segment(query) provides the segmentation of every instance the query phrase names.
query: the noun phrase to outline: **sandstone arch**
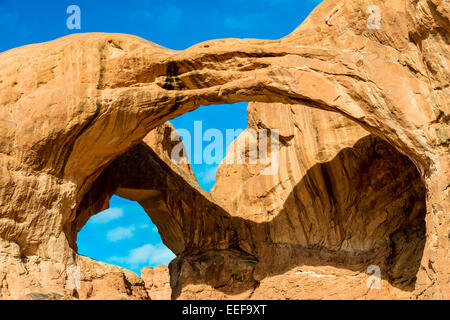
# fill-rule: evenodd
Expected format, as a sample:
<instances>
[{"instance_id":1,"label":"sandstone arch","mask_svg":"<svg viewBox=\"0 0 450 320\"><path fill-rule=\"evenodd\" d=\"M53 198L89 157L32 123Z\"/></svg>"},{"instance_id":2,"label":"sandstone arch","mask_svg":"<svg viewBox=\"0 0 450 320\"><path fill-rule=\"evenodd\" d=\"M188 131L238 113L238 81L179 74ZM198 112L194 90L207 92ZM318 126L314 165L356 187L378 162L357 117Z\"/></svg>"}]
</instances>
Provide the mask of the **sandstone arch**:
<instances>
[{"instance_id":1,"label":"sandstone arch","mask_svg":"<svg viewBox=\"0 0 450 320\"><path fill-rule=\"evenodd\" d=\"M2 172L0 178L0 230L3 265L16 265L31 270L35 259L63 265L74 263L76 259L67 233L72 227L80 204L104 169L115 159L140 142L150 130L170 119L203 105L244 101L296 104L337 112L358 123L370 132L386 140L415 164L427 189L426 243L416 286L415 296L445 298L449 295L448 239L449 217L448 104L449 96L448 50L449 10L447 3L434 0L397 0L386 5L380 1L383 28L376 30L367 29L365 8L374 1L324 1L303 24L287 37L276 41L232 39L209 41L180 52L163 48L137 37L111 34L73 35L47 43L21 47L0 54L0 163ZM16 292L11 281L5 294ZM239 234L239 226L229 232Z\"/></svg>"},{"instance_id":2,"label":"sandstone arch","mask_svg":"<svg viewBox=\"0 0 450 320\"><path fill-rule=\"evenodd\" d=\"M415 284L425 239L425 190L419 174L412 163L384 141L370 134L355 124L338 115L297 105L267 104L253 103L248 108L249 127L273 129L285 124L280 132L282 142L279 151L280 168L276 174L269 176L260 175L261 164L227 165L225 160L219 167L216 184L211 191L212 196L225 205L226 210L236 218L245 219L249 226L255 246L253 253L257 260L251 280L254 286L247 293L253 298L315 298L319 299L354 298L393 298L408 297ZM197 266L197 258L193 256L178 262L178 270L184 269L182 297L189 297L190 283L195 283L195 273L203 269ZM375 292L366 290L367 267L374 264L380 266L382 271L383 290ZM196 275L201 279L208 277ZM275 116L274 110L280 111Z\"/></svg>"}]
</instances>

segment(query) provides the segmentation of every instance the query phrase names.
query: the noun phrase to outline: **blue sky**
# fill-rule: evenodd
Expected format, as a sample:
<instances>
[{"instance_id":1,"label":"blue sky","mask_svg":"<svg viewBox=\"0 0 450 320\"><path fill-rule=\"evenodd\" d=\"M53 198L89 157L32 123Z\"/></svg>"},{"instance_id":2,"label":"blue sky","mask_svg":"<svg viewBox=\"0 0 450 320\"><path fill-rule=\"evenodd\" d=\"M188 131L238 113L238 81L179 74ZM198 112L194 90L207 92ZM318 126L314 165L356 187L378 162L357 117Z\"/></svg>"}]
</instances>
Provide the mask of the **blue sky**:
<instances>
[{"instance_id":1,"label":"blue sky","mask_svg":"<svg viewBox=\"0 0 450 320\"><path fill-rule=\"evenodd\" d=\"M162 244L161 239L155 226L151 221L146 213L138 203L114 196L110 201L110 209L103 212L92 217L79 234L77 243L79 253L86 255L97 260L119 265L136 272L140 275L140 269L145 266L153 266L162 264L167 265L175 256L169 249Z\"/></svg>"},{"instance_id":2,"label":"blue sky","mask_svg":"<svg viewBox=\"0 0 450 320\"><path fill-rule=\"evenodd\" d=\"M109 32L133 34L172 49L181 50L203 41L220 38L249 38L278 39L293 31L321 1L317 0L260 0L256 1L228 0L217 1L149 0L107 1L103 0L39 1L0 0L0 28L2 32L0 43L0 51L28 44L52 40L76 32ZM78 235L79 253L96 259L125 267L138 273L142 267L169 263L174 256L162 243L156 228L142 208L136 203L114 196L110 202L110 209L93 217ZM202 107L171 121L177 129L183 128L192 132L194 121L202 121L203 132L210 128L215 128L225 133L225 129L245 129L247 125L246 104L240 103L235 105ZM208 191L214 184L217 165L196 164L193 168L201 187ZM66 12L68 5L78 5L81 10L81 30L69 30L66 25L66 21L69 16Z\"/></svg>"}]
</instances>

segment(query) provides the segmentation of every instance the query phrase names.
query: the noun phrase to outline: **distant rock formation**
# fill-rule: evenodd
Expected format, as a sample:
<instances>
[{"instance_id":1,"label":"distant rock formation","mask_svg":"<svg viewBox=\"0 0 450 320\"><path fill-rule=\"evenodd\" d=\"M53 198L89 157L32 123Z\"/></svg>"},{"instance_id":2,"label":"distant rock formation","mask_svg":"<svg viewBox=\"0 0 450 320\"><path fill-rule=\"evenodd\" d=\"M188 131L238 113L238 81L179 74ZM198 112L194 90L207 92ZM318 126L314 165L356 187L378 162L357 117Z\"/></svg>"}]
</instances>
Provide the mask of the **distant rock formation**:
<instances>
[{"instance_id":1,"label":"distant rock formation","mask_svg":"<svg viewBox=\"0 0 450 320\"><path fill-rule=\"evenodd\" d=\"M168 267L160 265L154 268L148 267L144 267L141 271L141 276L145 283L146 288L149 295L152 300L170 300L171 296L170 279Z\"/></svg>"},{"instance_id":2,"label":"distant rock formation","mask_svg":"<svg viewBox=\"0 0 450 320\"><path fill-rule=\"evenodd\" d=\"M231 39L207 41L182 51L170 50L134 36L115 34L75 34L54 41L17 48L0 54L0 297L31 299L145 299L168 296L168 292L151 292L161 284L150 279L148 268L143 271L144 280L133 272L77 255L76 235L90 217L104 209L113 193L140 203L158 227L164 243L178 256L169 265L171 298L269 298L273 299L334 298L375 299L385 298L450 299L449 235L450 231L449 99L450 27L449 2L437 0L394 0L389 2L368 0L326 0L291 34L279 40ZM220 165L216 185L210 194L200 189L188 165L175 166L168 155L175 144L167 138L174 129L164 122L204 105L241 102L249 100L249 128L280 129L279 171L271 176L261 175L259 165ZM370 290L366 284L371 279L371 264L381 268L381 289ZM380 17L374 27L369 6L378 5Z\"/></svg>"}]
</instances>

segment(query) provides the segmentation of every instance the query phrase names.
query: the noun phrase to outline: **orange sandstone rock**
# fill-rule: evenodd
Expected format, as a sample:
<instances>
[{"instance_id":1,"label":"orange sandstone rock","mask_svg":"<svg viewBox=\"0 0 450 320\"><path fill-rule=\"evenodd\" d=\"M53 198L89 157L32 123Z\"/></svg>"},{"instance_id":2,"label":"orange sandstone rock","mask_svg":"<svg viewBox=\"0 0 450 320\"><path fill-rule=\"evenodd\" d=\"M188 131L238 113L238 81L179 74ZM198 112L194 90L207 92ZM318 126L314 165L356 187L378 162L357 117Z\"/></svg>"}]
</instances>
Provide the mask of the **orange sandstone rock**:
<instances>
[{"instance_id":1,"label":"orange sandstone rock","mask_svg":"<svg viewBox=\"0 0 450 320\"><path fill-rule=\"evenodd\" d=\"M449 140L449 2L436 0L394 0L389 2L361 0L324 1L294 32L279 40L233 39L207 41L182 51L169 50L137 37L118 34L76 34L49 42L22 47L0 53L0 294L2 298L40 297L109 298L149 298L142 279L133 273L77 255L76 234L90 217L105 208L109 197L115 193L140 202L158 226L164 241L178 256L170 265L172 297L198 298L259 297L276 298L450 298L449 262L450 191ZM243 101L258 102L249 108L261 112L249 126L281 126L280 172L271 177L260 177L251 166L232 169L223 166L212 196L200 190L187 166L175 168L161 151L173 145L148 134L156 127L199 106ZM364 289L368 264L380 264L384 283L382 292ZM77 266L81 273L81 289L67 289L67 267ZM381 28L369 28L367 8L375 3L381 10ZM229 180L238 192L219 188ZM306 108L322 109L315 113Z\"/></svg>"}]
</instances>

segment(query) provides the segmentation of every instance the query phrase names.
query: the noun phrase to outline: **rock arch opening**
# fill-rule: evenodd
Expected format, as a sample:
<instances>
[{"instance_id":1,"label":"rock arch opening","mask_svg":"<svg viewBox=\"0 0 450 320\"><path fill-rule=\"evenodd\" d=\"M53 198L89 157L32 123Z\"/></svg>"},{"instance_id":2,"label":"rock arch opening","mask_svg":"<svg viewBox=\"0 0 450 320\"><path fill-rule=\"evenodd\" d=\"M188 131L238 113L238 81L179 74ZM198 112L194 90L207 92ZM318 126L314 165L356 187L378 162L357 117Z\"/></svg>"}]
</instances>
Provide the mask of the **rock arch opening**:
<instances>
[{"instance_id":1,"label":"rock arch opening","mask_svg":"<svg viewBox=\"0 0 450 320\"><path fill-rule=\"evenodd\" d=\"M75 218L65 231L75 248L76 235L92 216L105 209L105 205L113 195L138 203L148 215L159 231L163 242L175 254L182 252L185 246L183 234L176 216L173 215L168 197L176 198L177 192L171 193L171 183L175 183L175 188L182 187L181 181L185 181L182 177L189 177L192 172L190 166L187 162L178 166L170 160L171 150L174 146L178 145L179 141L171 139L174 128L168 122L153 131L139 144L129 150L124 154L118 157L103 170L84 197L77 209L77 213ZM195 179L190 179L191 183L197 186Z\"/></svg>"},{"instance_id":2,"label":"rock arch opening","mask_svg":"<svg viewBox=\"0 0 450 320\"><path fill-rule=\"evenodd\" d=\"M169 123L159 127L138 145L116 159L104 170L85 197L79 209L86 210L104 202L105 190L140 203L144 207L160 230L163 241L177 256L170 266L172 298L243 297L276 298L280 289L277 277L288 278L286 298L300 297L307 298L339 297L347 286L358 286L353 294L355 298L367 291L366 282L369 265L379 265L386 290L372 295L379 298L389 293L396 297L406 297L414 287L425 241L425 190L421 177L414 164L385 141L367 132L357 124L337 114L298 105L250 103L248 129L259 126L270 130L280 128L279 171L270 176L260 175L260 164L253 165L248 161L238 165L222 163L219 168L218 180L209 194L198 186L189 164L185 163L180 167L171 162L171 149L180 142L172 140L174 129ZM318 291L291 289L301 287L307 282L325 277L334 279L343 290ZM191 297L191 285L202 286L202 291ZM81 210L76 219L84 221ZM317 282L317 289L325 284ZM238 143L243 134L232 143ZM278 116L272 116L276 108Z\"/></svg>"},{"instance_id":3,"label":"rock arch opening","mask_svg":"<svg viewBox=\"0 0 450 320\"><path fill-rule=\"evenodd\" d=\"M371 292L370 297L407 297L414 288L425 243L425 186L415 165L388 143L364 130L357 124L339 115L298 105L294 106L275 104L249 103L249 127L280 128L280 171L272 176L260 175L261 164L252 165L247 161L242 165L222 163L218 171L218 179L210 194L232 215L235 224L244 224L248 231L241 233L240 246L223 251L213 250L184 254L173 262L172 271L175 298L193 298L191 286L203 285L203 292L196 297L206 297L214 293L216 297L280 298L280 292L284 292L284 298L338 298L346 295L356 298L367 294L366 280L370 276L369 265L380 267L384 290ZM351 286L353 293L347 292Z\"/></svg>"},{"instance_id":4,"label":"rock arch opening","mask_svg":"<svg viewBox=\"0 0 450 320\"><path fill-rule=\"evenodd\" d=\"M109 208L91 217L87 223L77 235L77 245L78 253L87 256L96 260L117 265L135 272L140 276L142 267L154 267L158 265L163 265L167 266L175 256L162 242L157 228L152 222L145 210L136 202L113 196L109 201Z\"/></svg>"},{"instance_id":5,"label":"rock arch opening","mask_svg":"<svg viewBox=\"0 0 450 320\"><path fill-rule=\"evenodd\" d=\"M249 101L292 104L339 112L389 143L415 163L426 186L426 243L413 298L445 298L449 297L448 260L449 197L448 122L448 99L447 44L443 36L448 25L447 12L433 0L399 1L395 6L380 3L384 27L378 30L367 30L365 10L356 10L351 0L337 7L334 1L324 1L298 29L280 40L232 39L209 41L181 51L170 50L133 36L113 34L78 34L46 43L18 48L1 54L2 129L0 143L1 179L1 259L15 271L2 269L2 296L18 296L23 282L33 289L65 290L61 278L42 277L42 282L35 281L42 274L65 275L64 267L72 263L82 263L74 250L78 231L113 193L151 205L152 218L161 232L163 242L178 256L172 274L173 287L178 288L178 296L189 293L183 288L197 278L182 279L176 271L212 251L218 257L225 253L242 268L236 273L232 262L213 290L223 291L229 280L253 278L260 289L270 273L263 269L253 273L265 251L258 250L268 235L275 235L273 245L285 246L287 233L283 233L274 210L283 207L284 200L316 163L332 162L339 149L330 158L322 159L321 152L305 167L296 169L295 152L286 152L285 159L292 172L300 172L299 179L292 182L287 174L277 181L260 181L258 191L270 186L268 195L287 189L287 195L280 201L263 203L260 208L269 208L270 219L259 221L257 210L250 218L240 216L238 203L231 209L224 209L228 204L217 204L211 195L202 192L188 174L153 156L154 150L141 142L148 132L170 119L203 105ZM291 239L319 245L334 246L333 239L297 237L296 232ZM329 170L322 167L309 178L332 182ZM280 139L286 147L293 142L289 126ZM334 194L333 184L324 183L324 191ZM30 272L16 281L14 272L19 275L24 268ZM315 196L322 209L328 204ZM85 262L86 271L95 264ZM249 295L253 296L258 287L254 286ZM203 283L212 279L203 274ZM350 129L346 136L354 136ZM331 226L340 226L329 220Z\"/></svg>"},{"instance_id":6,"label":"rock arch opening","mask_svg":"<svg viewBox=\"0 0 450 320\"><path fill-rule=\"evenodd\" d=\"M234 104L211 106L201 106L195 110L175 118L170 121L179 133L184 146L184 150L200 187L206 191L210 191L215 183L217 170L219 165L225 156L228 148L241 132L247 128L247 102L243 102Z\"/></svg>"}]
</instances>

